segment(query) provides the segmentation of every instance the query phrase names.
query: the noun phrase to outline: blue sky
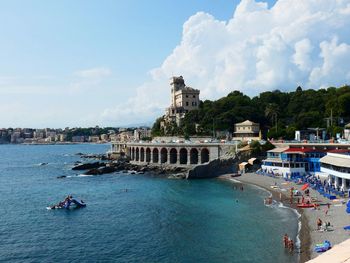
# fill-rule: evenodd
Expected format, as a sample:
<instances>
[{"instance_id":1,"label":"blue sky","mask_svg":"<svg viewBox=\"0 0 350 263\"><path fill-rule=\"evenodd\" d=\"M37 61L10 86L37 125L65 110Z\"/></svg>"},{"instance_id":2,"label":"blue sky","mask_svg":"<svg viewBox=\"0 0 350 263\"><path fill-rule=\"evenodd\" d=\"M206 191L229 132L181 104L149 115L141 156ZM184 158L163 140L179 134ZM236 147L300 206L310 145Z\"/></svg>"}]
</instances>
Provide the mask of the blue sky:
<instances>
[{"instance_id":1,"label":"blue sky","mask_svg":"<svg viewBox=\"0 0 350 263\"><path fill-rule=\"evenodd\" d=\"M266 71L260 74L261 62L278 61L278 58L259 58L259 49L274 40L259 36L259 32L251 32L254 28L262 26L253 21L265 21L264 16L269 12L273 22L266 24L267 34L275 34L280 22L282 30L288 24L275 14L283 11L284 5L275 6L275 1L262 1L246 0L242 1L234 0L185 0L173 1L169 0L81 1L33 1L1 0L0 5L0 112L0 127L24 127L107 126L116 126L137 123L150 123L156 117L162 114L169 101L169 85L167 80L172 74L184 76L186 81L193 87L203 89L203 98L215 99L236 88L254 96L249 87L256 85L264 89L273 88L280 83L273 74ZM252 72L258 72L252 77L247 73L245 78L234 87L226 87L236 76L233 72L227 80L221 75L210 75L209 60L198 61L190 47L194 45L201 47L213 42L200 57L204 57L214 48L213 57L220 58L219 50L228 50L229 45L236 47L248 41L236 42L250 32L249 39L258 38L255 50L257 61ZM295 59L293 66L309 67L308 71L297 71L298 76L287 81L286 90L294 88L299 83L317 88L329 84L329 80L314 80L315 69L323 70L322 65L308 65L303 55L314 52L317 60L322 52L319 44L327 40L331 48L349 44L345 24L341 28L337 27L336 38L324 38L313 36L307 41L305 35L313 32L313 26L306 28L305 34L301 39L293 39L282 34L283 42L296 50L281 54ZM212 26L220 31L222 26L231 34L223 39L233 39L222 47L218 32L210 31ZM216 70L225 67L224 73L228 71L227 61L223 62L218 59ZM178 57L181 50L188 56L185 66L179 62L182 59ZM333 7L344 11L345 17L338 20L347 19L347 5ZM188 68L192 61L205 69ZM311 13L316 11L322 7L306 6ZM217 87L213 84L207 86L208 79L216 79ZM241 5L240 11L234 15L237 4ZM161 96L149 96L154 92L160 92ZM200 79L200 72L208 73ZM245 14L246 19L241 18L238 14ZM281 0L282 4L292 0ZM297 54L296 44L301 51ZM347 83L347 78L343 78L343 83ZM272 7L276 9L272 15ZM150 103L157 99L158 103ZM235 72L242 70L236 68Z\"/></svg>"}]
</instances>

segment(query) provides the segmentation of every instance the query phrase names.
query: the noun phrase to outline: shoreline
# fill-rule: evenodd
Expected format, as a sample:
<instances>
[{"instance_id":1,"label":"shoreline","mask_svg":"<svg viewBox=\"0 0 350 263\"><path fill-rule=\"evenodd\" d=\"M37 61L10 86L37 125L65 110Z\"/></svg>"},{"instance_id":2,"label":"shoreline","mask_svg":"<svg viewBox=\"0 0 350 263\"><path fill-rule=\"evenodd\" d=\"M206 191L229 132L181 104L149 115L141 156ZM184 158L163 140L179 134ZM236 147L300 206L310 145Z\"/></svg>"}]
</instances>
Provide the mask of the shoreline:
<instances>
[{"instance_id":1,"label":"shoreline","mask_svg":"<svg viewBox=\"0 0 350 263\"><path fill-rule=\"evenodd\" d=\"M311 243L311 238L308 225L309 225L308 219L305 214L303 210L296 207L296 205L292 205L288 202L289 199L285 192L278 191L277 189L269 187L267 185L260 183L255 180L249 180L249 178L245 178L247 175L243 175L236 177L232 177L229 175L223 175L218 178L230 181L253 185L257 187L261 188L267 191L272 195L272 199L283 204L283 206L289 209L292 209L299 215L297 220L298 226L298 232L296 237L300 242L297 253L299 254L299 262L302 263L306 262L311 259L310 251ZM280 198L280 192L282 195L282 201ZM271 182L272 184L269 184L270 187L274 182Z\"/></svg>"},{"instance_id":2,"label":"shoreline","mask_svg":"<svg viewBox=\"0 0 350 263\"><path fill-rule=\"evenodd\" d=\"M349 225L348 215L346 212L346 207L345 203L347 199L337 199L333 201L327 199L314 190L310 188L310 197L317 199L320 206L316 209L310 208L304 209L296 207L296 201L298 197L294 197L294 203L290 204L288 195L290 187L294 187L294 189L300 189L302 185L298 185L292 182L287 182L280 178L274 178L253 173L248 173L237 177L232 177L228 174L224 175L219 178L258 186L265 189L271 193L273 200L280 201L282 202L284 206L297 210L301 215L298 222L301 222L301 227L299 235L300 241L300 255L299 262L304 262L316 258L319 254L313 251L314 246L319 243L321 243L325 240L329 240L333 246L334 246L350 238L349 233L343 229L344 226ZM329 231L321 231L317 230L316 221L319 217L324 222L330 222L331 226ZM330 204L330 210L327 209L327 204ZM282 200L280 200L280 194L282 194Z\"/></svg>"},{"instance_id":3,"label":"shoreline","mask_svg":"<svg viewBox=\"0 0 350 263\"><path fill-rule=\"evenodd\" d=\"M284 203L285 205L300 211L302 224L300 234L301 246L301 250L299 262L305 262L322 254L315 253L313 249L317 244L327 240L331 242L332 247L346 240L350 237L348 232L343 229L344 226L349 225L348 215L346 212L346 203L347 199L343 199L329 200L310 187L310 197L316 199L319 206L317 209L311 208L302 209L296 207L296 201L297 197L294 197L294 204L291 205L288 201L290 200L288 196L286 196L289 192L290 187L294 187L294 189L300 189L302 185L298 185L293 182L287 182L282 178L278 177L274 178L268 176L258 175L254 173L248 173L241 176L232 178L243 183L254 184L266 189L272 193L275 193L274 198L277 194L277 200L279 200L279 195L282 194ZM331 226L327 231L323 231L317 230L316 220L320 219L324 222L329 222ZM230 175L226 175L225 178L231 178ZM327 204L331 207L327 210Z\"/></svg>"}]
</instances>

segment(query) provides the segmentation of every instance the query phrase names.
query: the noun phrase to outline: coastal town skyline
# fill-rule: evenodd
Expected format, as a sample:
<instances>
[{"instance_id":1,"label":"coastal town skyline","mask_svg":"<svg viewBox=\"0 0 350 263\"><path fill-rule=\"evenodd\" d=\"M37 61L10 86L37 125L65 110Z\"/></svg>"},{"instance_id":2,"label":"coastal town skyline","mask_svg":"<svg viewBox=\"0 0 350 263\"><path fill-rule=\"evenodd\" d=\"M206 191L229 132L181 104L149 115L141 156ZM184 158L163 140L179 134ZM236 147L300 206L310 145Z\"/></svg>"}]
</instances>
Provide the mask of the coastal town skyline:
<instances>
[{"instance_id":1,"label":"coastal town skyline","mask_svg":"<svg viewBox=\"0 0 350 263\"><path fill-rule=\"evenodd\" d=\"M102 4L77 2L73 3L64 2L53 4L31 1L24 4L16 1L4 2L0 13L2 22L0 28L4 40L0 45L0 54L2 58L0 65L0 110L5 113L0 116L1 127L73 127L104 126L121 127L152 123L156 117L162 115L169 104L169 78L184 75L189 86L201 90L201 99L216 99L237 89L253 97L263 91L278 89L283 91L294 90L299 85L306 89L339 86L349 83L350 69L347 63L350 52L350 41L348 32L350 9L346 1L309 1L303 4L288 0L272 1L241 0L216 2L208 1L199 3L181 1L175 4L168 2L156 1L141 3L132 1L106 2Z\"/></svg>"}]
</instances>

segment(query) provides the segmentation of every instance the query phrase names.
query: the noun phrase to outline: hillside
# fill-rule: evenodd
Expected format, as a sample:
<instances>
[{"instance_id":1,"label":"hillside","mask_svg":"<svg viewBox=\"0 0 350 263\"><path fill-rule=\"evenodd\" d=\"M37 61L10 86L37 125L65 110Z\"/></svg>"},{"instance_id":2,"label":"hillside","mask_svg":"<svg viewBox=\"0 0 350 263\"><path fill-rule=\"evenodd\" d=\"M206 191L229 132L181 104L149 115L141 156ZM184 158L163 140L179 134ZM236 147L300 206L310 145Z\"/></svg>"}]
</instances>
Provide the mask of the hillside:
<instances>
[{"instance_id":1,"label":"hillside","mask_svg":"<svg viewBox=\"0 0 350 263\"><path fill-rule=\"evenodd\" d=\"M232 132L235 123L243 121L247 119L259 123L262 129L264 137L273 138L281 138L290 139L294 138L294 131L306 129L312 127L327 128L327 137L333 137L337 132L341 132L345 124L350 121L350 86L344 86L339 88L331 87L326 89L312 90L314 89L303 90L300 86L293 92L282 92L278 90L272 91L264 92L255 97L251 98L238 91L233 91L226 96L215 101L206 100L200 102L199 110L188 112L178 128L174 123L167 131L167 135L182 135L186 136L197 135L209 135L213 134L213 130L218 131L227 131ZM160 127L161 117L154 124L152 130L152 134L157 135L165 135L163 130Z\"/></svg>"}]
</instances>

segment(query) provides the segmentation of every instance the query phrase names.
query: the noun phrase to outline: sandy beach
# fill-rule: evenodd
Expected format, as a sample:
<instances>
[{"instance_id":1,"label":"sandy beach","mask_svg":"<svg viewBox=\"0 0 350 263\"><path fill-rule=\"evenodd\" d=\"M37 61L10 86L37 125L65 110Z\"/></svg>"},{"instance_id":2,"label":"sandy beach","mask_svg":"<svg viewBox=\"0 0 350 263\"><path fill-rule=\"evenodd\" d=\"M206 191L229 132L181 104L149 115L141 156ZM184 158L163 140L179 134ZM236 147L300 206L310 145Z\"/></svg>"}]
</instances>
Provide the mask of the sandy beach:
<instances>
[{"instance_id":1,"label":"sandy beach","mask_svg":"<svg viewBox=\"0 0 350 263\"><path fill-rule=\"evenodd\" d=\"M302 185L298 185L294 183L285 181L281 178L274 178L253 173L246 173L246 174L233 178L229 175L220 176L221 178L239 181L243 183L253 184L264 188L271 192L274 200L283 202L287 206L297 209L301 216L301 228L299 236L300 240L300 262L305 262L320 255L312 250L317 243L321 243L325 240L329 240L333 246L349 238L350 236L350 232L343 229L344 226L350 225L350 217L346 212L346 205L343 201L347 201L347 199L339 199L331 201L325 198L316 191L310 188L310 197L317 199L317 203L320 205L316 210L313 208L299 209L296 205L298 197L294 197L293 205L290 205L290 199L289 192L291 187L300 190ZM322 220L322 222L330 222L329 231L318 231L316 222L318 218ZM326 211L329 203L331 205L326 215Z\"/></svg>"}]
</instances>

